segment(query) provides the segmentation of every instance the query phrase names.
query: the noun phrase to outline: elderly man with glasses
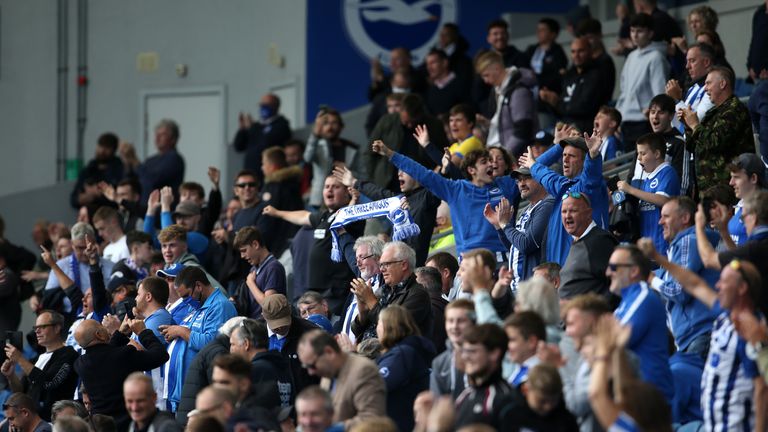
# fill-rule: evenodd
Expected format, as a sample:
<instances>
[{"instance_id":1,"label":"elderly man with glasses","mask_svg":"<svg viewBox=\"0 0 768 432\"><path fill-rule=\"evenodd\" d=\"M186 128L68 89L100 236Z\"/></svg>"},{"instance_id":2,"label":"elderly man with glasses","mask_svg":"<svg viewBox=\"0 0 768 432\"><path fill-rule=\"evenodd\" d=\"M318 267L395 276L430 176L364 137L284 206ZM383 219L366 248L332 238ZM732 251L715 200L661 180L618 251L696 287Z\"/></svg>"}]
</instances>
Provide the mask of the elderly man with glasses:
<instances>
[{"instance_id":1,"label":"elderly man with glasses","mask_svg":"<svg viewBox=\"0 0 768 432\"><path fill-rule=\"evenodd\" d=\"M21 348L10 344L5 344L5 355L7 359L3 364L1 369L8 381L11 390L15 392L25 392L34 400L39 409L40 416L46 421L50 420L52 406L56 401L71 398L74 392L78 378L73 368L73 364L78 357L77 352L70 346L65 346L63 337L64 317L55 311L44 311L37 316L36 323L33 328L38 344L45 349L45 353L40 354L33 363L24 357ZM14 373L16 365L20 366L22 373L21 378Z\"/></svg>"}]
</instances>

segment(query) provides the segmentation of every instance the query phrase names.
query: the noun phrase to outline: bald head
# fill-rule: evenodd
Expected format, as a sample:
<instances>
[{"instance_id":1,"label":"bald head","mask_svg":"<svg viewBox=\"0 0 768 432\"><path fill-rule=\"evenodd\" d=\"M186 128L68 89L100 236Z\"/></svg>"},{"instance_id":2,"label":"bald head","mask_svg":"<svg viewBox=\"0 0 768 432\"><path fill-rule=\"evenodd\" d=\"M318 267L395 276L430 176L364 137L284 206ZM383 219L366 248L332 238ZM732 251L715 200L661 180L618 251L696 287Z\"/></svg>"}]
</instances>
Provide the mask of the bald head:
<instances>
[{"instance_id":1,"label":"bald head","mask_svg":"<svg viewBox=\"0 0 768 432\"><path fill-rule=\"evenodd\" d=\"M280 102L279 98L275 95L271 93L270 93L263 95L260 101L260 105L265 105L271 107L276 111L278 111L279 110Z\"/></svg>"},{"instance_id":2,"label":"bald head","mask_svg":"<svg viewBox=\"0 0 768 432\"><path fill-rule=\"evenodd\" d=\"M109 332L102 324L94 320L86 319L78 326L75 332L75 339L81 347L86 348L94 344L105 343L109 340Z\"/></svg>"},{"instance_id":3,"label":"bald head","mask_svg":"<svg viewBox=\"0 0 768 432\"><path fill-rule=\"evenodd\" d=\"M588 39L585 37L580 37L573 40L571 44L571 54L574 67L580 68L587 62L591 59L592 53L592 49Z\"/></svg>"}]
</instances>

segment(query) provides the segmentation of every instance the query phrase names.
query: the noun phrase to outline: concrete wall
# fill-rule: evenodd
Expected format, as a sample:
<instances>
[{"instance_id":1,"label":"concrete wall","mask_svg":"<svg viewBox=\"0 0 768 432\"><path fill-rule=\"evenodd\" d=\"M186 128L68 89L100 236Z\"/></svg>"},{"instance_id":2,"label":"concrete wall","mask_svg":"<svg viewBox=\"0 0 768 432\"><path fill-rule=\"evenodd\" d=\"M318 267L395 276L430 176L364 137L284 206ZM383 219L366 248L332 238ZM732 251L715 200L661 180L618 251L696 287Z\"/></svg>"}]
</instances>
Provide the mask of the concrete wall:
<instances>
[{"instance_id":1,"label":"concrete wall","mask_svg":"<svg viewBox=\"0 0 768 432\"><path fill-rule=\"evenodd\" d=\"M139 94L142 90L183 88L219 84L226 85L227 136L232 137L237 127L237 112L247 109L258 116L258 98L273 85L295 80L302 92L306 53L306 0L229 0L225 2L197 0L137 0L128 2L116 0L88 1L88 98L84 153L86 161L93 155L97 136L108 129L129 142L140 143ZM0 0L0 132L0 150L4 156L0 160L0 196L52 184L55 180L55 144L57 29L56 2L51 0ZM69 87L68 158L75 157L76 133L75 103L76 89L76 0L69 0ZM137 55L144 52L157 52L159 61L155 72L137 71ZM278 55L285 58L284 68L269 63L270 45L276 46ZM183 79L176 75L175 64L188 64L190 74ZM230 153L230 166L239 168L242 162Z\"/></svg>"}]
</instances>

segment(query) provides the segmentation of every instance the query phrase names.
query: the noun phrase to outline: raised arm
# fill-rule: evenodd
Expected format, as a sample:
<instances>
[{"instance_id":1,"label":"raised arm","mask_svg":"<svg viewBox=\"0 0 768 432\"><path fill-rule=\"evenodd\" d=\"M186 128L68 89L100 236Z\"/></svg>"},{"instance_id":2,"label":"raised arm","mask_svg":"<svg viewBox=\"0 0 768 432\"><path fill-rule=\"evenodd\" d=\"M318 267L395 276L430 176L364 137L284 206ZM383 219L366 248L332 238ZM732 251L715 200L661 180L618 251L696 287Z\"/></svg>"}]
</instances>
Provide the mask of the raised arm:
<instances>
[{"instance_id":1,"label":"raised arm","mask_svg":"<svg viewBox=\"0 0 768 432\"><path fill-rule=\"evenodd\" d=\"M307 227L311 226L310 219L311 212L305 210L285 211L276 209L270 205L268 205L263 210L262 214L282 219L293 224Z\"/></svg>"},{"instance_id":2,"label":"raised arm","mask_svg":"<svg viewBox=\"0 0 768 432\"><path fill-rule=\"evenodd\" d=\"M718 258L718 254L717 252L708 240L706 234L706 221L705 210L701 204L699 204L698 209L695 215L695 220L696 228L695 228L698 252L702 262L706 268L720 270L722 267Z\"/></svg>"},{"instance_id":3,"label":"raised arm","mask_svg":"<svg viewBox=\"0 0 768 432\"><path fill-rule=\"evenodd\" d=\"M375 140L372 145L372 151L382 156L387 158L397 167L410 175L435 195L445 201L453 202L455 190L451 187L452 181L446 179L407 157L396 153L388 147L380 140Z\"/></svg>"}]
</instances>

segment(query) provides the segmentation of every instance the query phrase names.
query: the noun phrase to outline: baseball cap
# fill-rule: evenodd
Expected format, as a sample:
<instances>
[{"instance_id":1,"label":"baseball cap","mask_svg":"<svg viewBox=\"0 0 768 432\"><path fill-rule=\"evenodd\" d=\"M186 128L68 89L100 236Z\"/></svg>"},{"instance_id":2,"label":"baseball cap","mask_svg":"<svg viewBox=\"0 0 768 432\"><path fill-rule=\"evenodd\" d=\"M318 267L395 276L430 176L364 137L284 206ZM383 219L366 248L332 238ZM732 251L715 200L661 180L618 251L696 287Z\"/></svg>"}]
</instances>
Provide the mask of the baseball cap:
<instances>
[{"instance_id":1,"label":"baseball cap","mask_svg":"<svg viewBox=\"0 0 768 432\"><path fill-rule=\"evenodd\" d=\"M115 271L110 277L106 289L111 293L120 287L124 285L131 285L135 283L135 281L128 277L121 271Z\"/></svg>"},{"instance_id":2,"label":"baseball cap","mask_svg":"<svg viewBox=\"0 0 768 432\"><path fill-rule=\"evenodd\" d=\"M194 216L200 214L200 207L195 203L191 201L183 201L178 204L174 212L173 211L173 216Z\"/></svg>"},{"instance_id":3,"label":"baseball cap","mask_svg":"<svg viewBox=\"0 0 768 432\"><path fill-rule=\"evenodd\" d=\"M541 145L547 147L551 146L554 140L554 136L551 134L543 130L537 132L534 139L533 145Z\"/></svg>"},{"instance_id":4,"label":"baseball cap","mask_svg":"<svg viewBox=\"0 0 768 432\"><path fill-rule=\"evenodd\" d=\"M182 264L176 263L171 265L166 268L156 271L156 276L163 278L168 277L175 278L185 266Z\"/></svg>"},{"instance_id":5,"label":"baseball cap","mask_svg":"<svg viewBox=\"0 0 768 432\"><path fill-rule=\"evenodd\" d=\"M583 137L570 137L562 140L559 144L563 147L569 146L570 145L582 150L585 154L589 152L589 149Z\"/></svg>"},{"instance_id":6,"label":"baseball cap","mask_svg":"<svg viewBox=\"0 0 768 432\"><path fill-rule=\"evenodd\" d=\"M329 333L333 334L333 327L330 321L326 316L319 314L314 314L307 317L307 320Z\"/></svg>"},{"instance_id":7,"label":"baseball cap","mask_svg":"<svg viewBox=\"0 0 768 432\"><path fill-rule=\"evenodd\" d=\"M729 164L728 167L729 171L736 172L743 170L750 178L752 174L756 174L758 179L758 186L763 187L766 185L766 171L765 166L759 156L753 153L742 153Z\"/></svg>"},{"instance_id":8,"label":"baseball cap","mask_svg":"<svg viewBox=\"0 0 768 432\"><path fill-rule=\"evenodd\" d=\"M285 295L281 294L274 294L266 297L262 304L262 314L265 319L270 330L272 330L292 324L291 323L291 307Z\"/></svg>"},{"instance_id":9,"label":"baseball cap","mask_svg":"<svg viewBox=\"0 0 768 432\"><path fill-rule=\"evenodd\" d=\"M519 178L521 176L531 176L531 172L529 168L522 166L521 166L511 172L511 177L515 179Z\"/></svg>"}]
</instances>

